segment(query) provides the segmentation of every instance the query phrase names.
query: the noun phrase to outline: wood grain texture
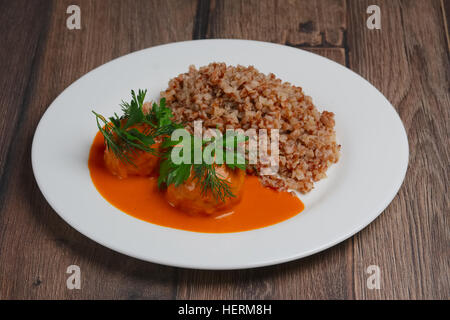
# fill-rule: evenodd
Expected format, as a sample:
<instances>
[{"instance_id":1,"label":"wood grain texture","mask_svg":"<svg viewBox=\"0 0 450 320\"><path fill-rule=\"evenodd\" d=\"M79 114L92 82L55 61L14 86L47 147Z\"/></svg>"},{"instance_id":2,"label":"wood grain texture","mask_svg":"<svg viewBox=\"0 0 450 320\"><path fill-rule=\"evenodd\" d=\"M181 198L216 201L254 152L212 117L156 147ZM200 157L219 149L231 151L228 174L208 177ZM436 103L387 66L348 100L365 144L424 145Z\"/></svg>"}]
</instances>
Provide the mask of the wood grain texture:
<instances>
[{"instance_id":1,"label":"wood grain texture","mask_svg":"<svg viewBox=\"0 0 450 320\"><path fill-rule=\"evenodd\" d=\"M5 187L4 182L8 173L5 167L10 148L21 119L22 111L26 103L25 99L29 84L37 67L37 59L39 46L46 34L47 14L50 9L50 2L40 1L35 1L31 3L23 0L10 3L4 1L0 3L0 41L1 45L0 52L0 70L2 74L0 78L0 179L0 200L3 195L2 191ZM24 4L29 4L29 10L23 12ZM7 32L7 30L14 30L14 32Z\"/></svg>"},{"instance_id":2,"label":"wood grain texture","mask_svg":"<svg viewBox=\"0 0 450 320\"><path fill-rule=\"evenodd\" d=\"M450 290L449 255L448 246L450 242L448 186L449 174L448 124L450 104L449 62L443 21L439 1L376 1L382 12L382 30L370 30L361 26L366 18L365 9L374 1L355 1L349 6L348 31L350 67L374 84L395 106L407 130L410 148L410 158L408 172L402 188L392 203L378 219L363 231L355 236L355 294L357 298L420 299L448 299ZM365 268L372 264L380 266L382 276L381 290L367 290Z\"/></svg>"},{"instance_id":3,"label":"wood grain texture","mask_svg":"<svg viewBox=\"0 0 450 320\"><path fill-rule=\"evenodd\" d=\"M0 1L0 102L2 106L0 123L0 299L239 299L415 299L450 299L449 212L448 184L449 178L449 146L450 74L449 51L445 20L449 13L448 1L440 0L278 0L191 0L127 0L77 0L82 12L82 29L70 31L66 27L66 9L72 2L68 0L21 1ZM275 42L301 48L329 58L349 67L373 83L395 106L407 129L410 147L410 164L404 184L392 203L379 218L360 233L335 247L310 257L277 266L237 271L201 271L167 267L140 261L109 250L84 237L59 218L46 202L35 184L30 165L30 148L33 133L42 114L59 93L75 80L95 67L129 52L164 43L200 38L240 38ZM80 265L82 274L82 290L66 289L66 268L73 264ZM382 30L366 29L366 9L371 3L381 6ZM381 268L381 290L367 290L365 269L373 263Z\"/></svg>"},{"instance_id":4,"label":"wood grain texture","mask_svg":"<svg viewBox=\"0 0 450 320\"><path fill-rule=\"evenodd\" d=\"M440 0L441 7L443 18L443 20L445 31L447 42L447 44L449 52L450 52L450 1L448 1Z\"/></svg>"},{"instance_id":5,"label":"wood grain texture","mask_svg":"<svg viewBox=\"0 0 450 320\"><path fill-rule=\"evenodd\" d=\"M7 168L10 172L4 188L4 201L1 205L0 226L0 298L20 299L57 298L131 298L135 299L148 298L173 298L175 294L175 273L173 268L142 262L119 254L98 245L77 232L60 219L48 205L35 184L30 163L30 149L33 133L42 114L59 93L75 80L92 69L114 58L133 51L163 43L191 39L193 31L196 1L78 1L82 14L82 30L70 30L66 28L66 8L73 2L57 0L52 3L48 32L45 43L40 43L40 52L32 78L27 86L26 101L22 111L20 131L16 132L15 142L11 148ZM66 290L66 268L73 264L80 266L82 273L82 290Z\"/></svg>"},{"instance_id":6,"label":"wood grain texture","mask_svg":"<svg viewBox=\"0 0 450 320\"><path fill-rule=\"evenodd\" d=\"M237 1L238 0L227 1L211 0L211 5L207 38L234 38L258 40L301 46L319 46L326 47L341 46L344 38L346 11L345 1L333 0L311 1L283 0L279 1L265 0Z\"/></svg>"}]
</instances>

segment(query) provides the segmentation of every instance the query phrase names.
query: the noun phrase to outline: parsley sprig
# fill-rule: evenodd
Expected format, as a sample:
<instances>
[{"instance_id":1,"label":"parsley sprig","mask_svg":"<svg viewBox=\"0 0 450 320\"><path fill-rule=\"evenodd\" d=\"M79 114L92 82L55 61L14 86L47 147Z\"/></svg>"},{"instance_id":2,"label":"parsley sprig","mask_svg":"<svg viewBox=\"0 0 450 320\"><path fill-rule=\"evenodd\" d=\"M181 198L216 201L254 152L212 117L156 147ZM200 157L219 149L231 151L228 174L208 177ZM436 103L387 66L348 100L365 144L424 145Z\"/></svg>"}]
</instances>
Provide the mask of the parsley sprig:
<instances>
[{"instance_id":1,"label":"parsley sprig","mask_svg":"<svg viewBox=\"0 0 450 320\"><path fill-rule=\"evenodd\" d=\"M174 184L176 186L180 185L185 182L192 174L193 178L201 187L201 191L204 196L210 191L216 200L224 201L228 198L235 197L231 189L231 183L216 170L217 165L224 164L233 170L238 169L245 170L246 166L246 161L244 156L238 147L239 141L247 141L247 137L241 137L239 134L234 133L216 138L212 138L212 141L206 141L190 134L188 139L181 139L177 141L166 140L162 145L165 150L160 167L160 174L158 180L158 186ZM175 147L179 149L175 151L182 157L185 150L190 150L190 159L186 162L174 162L171 155ZM195 150L196 145L201 146L201 153L202 159L201 163L196 164L194 160ZM205 152L211 152L211 156L215 159L210 164L205 161ZM216 155L216 144L221 152ZM222 158L219 162L220 155ZM194 143L196 139L198 143ZM213 148L206 148L209 146Z\"/></svg>"}]
</instances>

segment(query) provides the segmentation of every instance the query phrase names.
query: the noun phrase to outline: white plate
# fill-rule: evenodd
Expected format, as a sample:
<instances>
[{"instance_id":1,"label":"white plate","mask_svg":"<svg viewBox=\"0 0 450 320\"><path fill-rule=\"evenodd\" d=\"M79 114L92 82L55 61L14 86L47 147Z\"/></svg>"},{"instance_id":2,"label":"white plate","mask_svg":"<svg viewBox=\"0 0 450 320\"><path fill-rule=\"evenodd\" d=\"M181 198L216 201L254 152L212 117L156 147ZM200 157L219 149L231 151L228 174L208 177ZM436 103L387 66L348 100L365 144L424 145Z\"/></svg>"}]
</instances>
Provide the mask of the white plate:
<instances>
[{"instance_id":1,"label":"white plate","mask_svg":"<svg viewBox=\"0 0 450 320\"><path fill-rule=\"evenodd\" d=\"M333 246L360 231L378 216L394 198L405 176L408 160L408 141L402 122L393 107L379 91L357 74L330 60L302 50L270 43L239 40L202 40L168 44L139 51L112 61L90 72L75 82L59 95L44 114L36 130L32 148L32 164L37 183L43 194L54 210L69 224L83 234L106 247L136 258L167 265L204 269L235 269L271 265L307 256ZM306 207L302 213L288 220L269 227L239 233L213 234L183 231L147 223L123 213L111 205L99 194L91 181L87 164L89 150L97 129L91 109L106 115L120 110L119 103L122 99L128 99L131 89L148 88L151 100L159 98L159 92L167 87L169 79L187 71L189 65L203 66L215 61L225 62L231 65L253 65L263 73L273 72L281 79L302 87L320 110L335 112L337 138L342 147L341 160L328 171L328 178L317 183L314 190L301 198Z\"/></svg>"}]
</instances>

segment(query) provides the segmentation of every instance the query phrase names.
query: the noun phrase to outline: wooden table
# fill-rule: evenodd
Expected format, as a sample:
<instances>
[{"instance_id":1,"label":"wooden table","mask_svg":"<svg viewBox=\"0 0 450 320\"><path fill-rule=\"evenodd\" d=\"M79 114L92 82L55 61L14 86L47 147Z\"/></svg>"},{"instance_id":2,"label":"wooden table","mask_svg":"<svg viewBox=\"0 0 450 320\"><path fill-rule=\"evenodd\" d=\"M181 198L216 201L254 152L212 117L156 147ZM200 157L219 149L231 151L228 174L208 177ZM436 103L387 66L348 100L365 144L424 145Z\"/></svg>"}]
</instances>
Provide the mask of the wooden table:
<instances>
[{"instance_id":1,"label":"wooden table","mask_svg":"<svg viewBox=\"0 0 450 320\"><path fill-rule=\"evenodd\" d=\"M449 145L450 73L448 28L450 0L356 0L216 1L212 0L110 1L66 0L48 1L0 1L0 259L0 299L224 299L448 299L450 295L449 246L450 242L448 185L449 175ZM92 69L129 52L165 43L202 38L239 38L269 41L305 49L332 59L359 73L381 91L397 109L408 133L410 152L409 166L405 181L398 194L382 215L360 233L333 248L307 258L276 266L238 271L202 271L168 267L136 260L100 246L71 228L50 208L37 187L31 169L30 146L37 123L49 104L71 83ZM67 7L75 2L81 9L81 30L70 30L66 28ZM367 7L373 3L381 8L381 30L370 30L366 27ZM82 290L68 290L66 268L74 264L81 267ZM368 265L378 265L381 272L381 289L369 290L366 285Z\"/></svg>"}]
</instances>

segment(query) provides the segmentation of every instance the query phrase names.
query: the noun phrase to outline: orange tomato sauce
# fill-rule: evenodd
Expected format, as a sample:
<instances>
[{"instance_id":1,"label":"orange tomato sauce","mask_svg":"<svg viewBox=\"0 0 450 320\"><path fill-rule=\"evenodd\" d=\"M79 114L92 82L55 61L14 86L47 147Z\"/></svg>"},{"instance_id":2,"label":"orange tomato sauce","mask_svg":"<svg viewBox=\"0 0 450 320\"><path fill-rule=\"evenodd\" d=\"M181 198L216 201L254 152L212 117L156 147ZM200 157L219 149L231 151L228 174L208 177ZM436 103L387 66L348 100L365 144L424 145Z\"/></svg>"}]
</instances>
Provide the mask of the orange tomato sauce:
<instances>
[{"instance_id":1,"label":"orange tomato sauce","mask_svg":"<svg viewBox=\"0 0 450 320\"><path fill-rule=\"evenodd\" d=\"M288 192L279 192L261 185L257 177L247 176L244 185L244 190L241 202L231 209L233 211L210 216L202 215L190 215L171 206L166 200L162 191L157 189L157 177L146 177L132 176L124 179L120 179L110 173L105 166L103 153L105 149L103 137L100 132L96 136L91 147L88 164L92 181L99 192L109 203L125 213L147 222L162 226L191 231L210 233L224 233L245 231L269 226L291 218L301 212L304 208L303 203L295 196Z\"/></svg>"}]
</instances>

